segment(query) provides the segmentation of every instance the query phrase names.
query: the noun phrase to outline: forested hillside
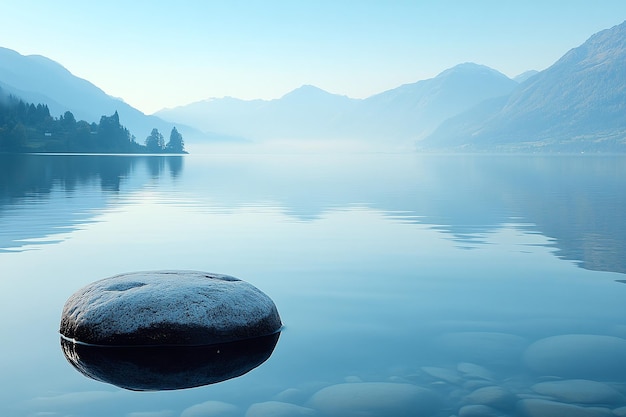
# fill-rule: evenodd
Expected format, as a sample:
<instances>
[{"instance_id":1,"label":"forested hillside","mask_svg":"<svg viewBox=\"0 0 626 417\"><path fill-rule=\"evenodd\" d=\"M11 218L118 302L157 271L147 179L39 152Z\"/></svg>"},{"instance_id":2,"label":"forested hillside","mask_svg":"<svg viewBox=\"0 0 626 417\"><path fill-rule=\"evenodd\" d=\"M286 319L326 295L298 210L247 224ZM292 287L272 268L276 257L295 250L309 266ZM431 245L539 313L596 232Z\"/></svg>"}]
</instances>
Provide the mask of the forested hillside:
<instances>
[{"instance_id":1,"label":"forested hillside","mask_svg":"<svg viewBox=\"0 0 626 417\"><path fill-rule=\"evenodd\" d=\"M167 145L163 139L156 143L152 140L155 135L163 137L155 128L146 139L146 146L140 144L127 128L121 125L117 111L112 116L101 116L99 123L77 120L69 110L57 118L51 117L48 105L27 103L17 97L3 94L0 89L0 152L61 152L86 153L184 153L184 143L182 137L174 127Z\"/></svg>"}]
</instances>

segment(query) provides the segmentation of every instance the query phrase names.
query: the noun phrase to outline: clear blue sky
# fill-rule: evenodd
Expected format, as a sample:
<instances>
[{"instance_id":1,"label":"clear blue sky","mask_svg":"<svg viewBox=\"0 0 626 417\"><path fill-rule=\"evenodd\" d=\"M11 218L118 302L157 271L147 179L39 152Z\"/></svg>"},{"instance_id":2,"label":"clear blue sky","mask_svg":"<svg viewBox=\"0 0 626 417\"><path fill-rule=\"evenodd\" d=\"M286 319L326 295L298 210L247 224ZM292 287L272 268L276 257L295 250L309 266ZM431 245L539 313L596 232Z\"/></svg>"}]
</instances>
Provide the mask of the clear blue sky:
<instances>
[{"instance_id":1,"label":"clear blue sky","mask_svg":"<svg viewBox=\"0 0 626 417\"><path fill-rule=\"evenodd\" d=\"M404 84L436 76L440 72L459 63L470 61L490 66L512 77L529 69L545 69L571 48L578 46L594 33L626 20L626 0L476 0L380 1L360 0L223 1L201 0L114 0L94 1L72 0L21 0L4 2L0 8L0 45L22 53L44 55L60 63L72 72L147 113L212 97L231 96L246 99L279 97L304 84L313 84L330 92L356 97L364 97Z\"/></svg>"}]
</instances>

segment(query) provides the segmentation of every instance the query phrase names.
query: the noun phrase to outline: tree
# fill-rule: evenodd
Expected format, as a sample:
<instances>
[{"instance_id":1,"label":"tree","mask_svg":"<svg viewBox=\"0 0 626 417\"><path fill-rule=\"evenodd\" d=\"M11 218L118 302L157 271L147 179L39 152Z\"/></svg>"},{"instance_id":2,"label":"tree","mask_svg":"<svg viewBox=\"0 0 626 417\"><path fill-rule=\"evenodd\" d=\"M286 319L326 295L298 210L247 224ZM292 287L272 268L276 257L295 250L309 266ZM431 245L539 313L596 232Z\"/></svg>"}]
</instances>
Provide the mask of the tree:
<instances>
[{"instance_id":1,"label":"tree","mask_svg":"<svg viewBox=\"0 0 626 417\"><path fill-rule=\"evenodd\" d=\"M177 131L176 127L173 127L172 132L171 130L169 141L166 146L166 151L174 153L180 153L184 152L184 141L182 135Z\"/></svg>"},{"instance_id":2,"label":"tree","mask_svg":"<svg viewBox=\"0 0 626 417\"><path fill-rule=\"evenodd\" d=\"M157 128L153 128L151 134L146 138L145 143L146 147L149 152L156 153L162 152L165 146L164 139L163 135L159 132Z\"/></svg>"},{"instance_id":3,"label":"tree","mask_svg":"<svg viewBox=\"0 0 626 417\"><path fill-rule=\"evenodd\" d=\"M118 112L117 111L111 116L102 116L98 128L98 132L99 148L105 151L126 152L130 149L131 136L130 133L124 126L120 125Z\"/></svg>"}]
</instances>

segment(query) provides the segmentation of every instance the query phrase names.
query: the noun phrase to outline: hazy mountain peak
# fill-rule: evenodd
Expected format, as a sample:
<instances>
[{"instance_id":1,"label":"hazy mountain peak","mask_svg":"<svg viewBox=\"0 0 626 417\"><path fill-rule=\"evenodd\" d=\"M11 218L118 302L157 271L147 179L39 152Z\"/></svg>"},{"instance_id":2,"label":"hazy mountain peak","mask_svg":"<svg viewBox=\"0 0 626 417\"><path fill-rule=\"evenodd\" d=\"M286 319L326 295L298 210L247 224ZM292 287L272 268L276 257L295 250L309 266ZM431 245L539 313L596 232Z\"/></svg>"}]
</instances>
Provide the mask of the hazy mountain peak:
<instances>
[{"instance_id":1,"label":"hazy mountain peak","mask_svg":"<svg viewBox=\"0 0 626 417\"><path fill-rule=\"evenodd\" d=\"M531 78L535 75L539 73L539 71L535 70L528 70L514 77L513 80L521 84L523 82Z\"/></svg>"},{"instance_id":2,"label":"hazy mountain peak","mask_svg":"<svg viewBox=\"0 0 626 417\"><path fill-rule=\"evenodd\" d=\"M476 109L446 122L424 142L431 146L474 146L479 149L551 149L569 152L583 150L623 151L626 147L626 120L624 116L624 105L626 98L626 22L608 29L598 32L581 45L572 49L546 70L540 72L518 86L506 100Z\"/></svg>"},{"instance_id":3,"label":"hazy mountain peak","mask_svg":"<svg viewBox=\"0 0 626 417\"><path fill-rule=\"evenodd\" d=\"M447 74L463 72L482 72L499 73L494 69L484 65L471 62L466 62L464 63L458 64L441 72L438 76L442 76Z\"/></svg>"},{"instance_id":4,"label":"hazy mountain peak","mask_svg":"<svg viewBox=\"0 0 626 417\"><path fill-rule=\"evenodd\" d=\"M315 86L307 84L295 89L281 97L281 99L298 98L323 97L322 96L334 95L322 89Z\"/></svg>"},{"instance_id":5,"label":"hazy mountain peak","mask_svg":"<svg viewBox=\"0 0 626 417\"><path fill-rule=\"evenodd\" d=\"M436 80L444 80L448 78L460 78L464 79L469 77L476 78L491 78L510 79L506 75L490 67L484 65L471 62L467 62L465 63L459 64L442 72L433 79Z\"/></svg>"}]
</instances>

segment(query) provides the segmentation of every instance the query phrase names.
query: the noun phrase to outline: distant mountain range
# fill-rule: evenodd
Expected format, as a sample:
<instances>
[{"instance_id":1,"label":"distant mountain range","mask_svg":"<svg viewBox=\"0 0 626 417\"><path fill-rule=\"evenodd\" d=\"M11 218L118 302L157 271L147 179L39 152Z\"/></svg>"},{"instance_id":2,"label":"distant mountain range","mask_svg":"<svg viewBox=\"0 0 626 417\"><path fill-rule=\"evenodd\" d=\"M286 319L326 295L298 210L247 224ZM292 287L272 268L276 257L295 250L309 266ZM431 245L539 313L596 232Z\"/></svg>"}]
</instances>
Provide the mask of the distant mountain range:
<instances>
[{"instance_id":1,"label":"distant mountain range","mask_svg":"<svg viewBox=\"0 0 626 417\"><path fill-rule=\"evenodd\" d=\"M419 150L558 152L626 152L626 22L598 33L581 46L570 51L545 71L527 71L513 80L490 68L470 63L462 64L443 72L434 78L406 85L360 100L332 94L311 86L304 86L279 99L246 101L230 98L206 100L178 108L162 110L156 114L167 120L178 120L203 130L210 128L217 132L236 135L259 141L270 139L353 139L387 145L402 143L417 146Z\"/></svg>"},{"instance_id":2,"label":"distant mountain range","mask_svg":"<svg viewBox=\"0 0 626 417\"><path fill-rule=\"evenodd\" d=\"M210 99L171 109L161 110L155 114L166 120L177 121L205 130L247 138L256 141L275 139L340 139L375 140L383 143L392 144L404 142L409 143L424 137L445 120L470 108L486 99L508 94L517 86L516 82L493 69L472 63L465 63L445 71L434 78L406 85L363 99L356 99L329 93L313 86L303 86L276 100L241 100L233 98Z\"/></svg>"},{"instance_id":3,"label":"distant mountain range","mask_svg":"<svg viewBox=\"0 0 626 417\"><path fill-rule=\"evenodd\" d=\"M580 46L571 50L549 68L533 76L522 83L507 97L482 103L468 111L446 121L431 135L419 144L422 148L431 149L498 150L585 152L583 151L610 151L626 152L626 22L617 26L597 33Z\"/></svg>"},{"instance_id":4,"label":"distant mountain range","mask_svg":"<svg viewBox=\"0 0 626 417\"><path fill-rule=\"evenodd\" d=\"M142 143L155 127L167 136L174 125L155 116L146 115L119 99L110 96L88 81L75 76L60 64L43 56L36 55L24 56L15 51L0 47L0 87L5 93L14 95L29 103L37 104L41 103L47 105L53 117L58 117L67 111L71 111L77 120L83 120L98 123L102 115L111 116L117 111L119 115L121 123L129 129L137 138L137 142ZM194 135L198 133L194 129L177 125L178 129L185 135Z\"/></svg>"},{"instance_id":5,"label":"distant mountain range","mask_svg":"<svg viewBox=\"0 0 626 417\"><path fill-rule=\"evenodd\" d=\"M54 116L69 110L79 119L94 121L118 111L121 123L128 127L140 144L155 126L166 134L175 124L187 139L265 142L275 140L296 142L300 140L330 141L348 139L353 142L425 150L568 152L595 151L626 152L626 22L594 35L582 45L573 49L545 71L528 71L512 79L493 69L473 63L464 63L444 71L434 78L400 86L364 99L356 99L330 93L313 86L305 85L276 100L242 100L230 97L210 99L171 109L164 109L149 117L120 100L109 96L88 81L76 77L60 65L42 56L25 56L0 47L0 88L29 102L47 104Z\"/></svg>"}]
</instances>

